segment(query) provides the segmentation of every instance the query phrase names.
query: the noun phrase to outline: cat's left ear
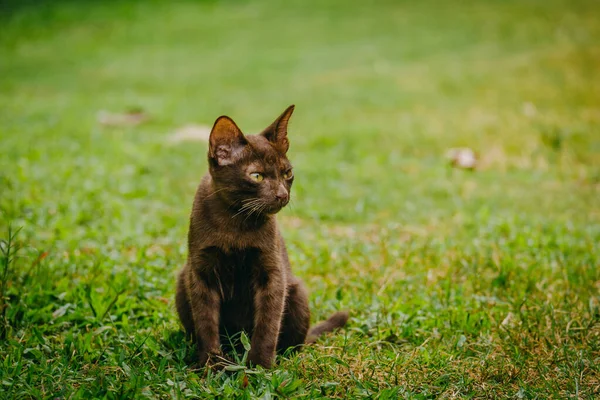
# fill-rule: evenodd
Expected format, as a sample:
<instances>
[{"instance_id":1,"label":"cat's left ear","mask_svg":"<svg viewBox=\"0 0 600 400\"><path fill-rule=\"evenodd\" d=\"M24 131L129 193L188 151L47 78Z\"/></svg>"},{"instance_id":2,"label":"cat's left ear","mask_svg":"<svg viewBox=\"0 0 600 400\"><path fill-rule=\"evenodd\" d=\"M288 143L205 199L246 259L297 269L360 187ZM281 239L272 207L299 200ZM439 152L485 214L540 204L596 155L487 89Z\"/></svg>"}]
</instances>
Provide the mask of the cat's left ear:
<instances>
[{"instance_id":1,"label":"cat's left ear","mask_svg":"<svg viewBox=\"0 0 600 400\"><path fill-rule=\"evenodd\" d=\"M294 105L290 105L274 122L261 133L261 135L268 139L275 147L277 150L283 154L287 153L289 146L289 142L287 136L287 129L289 120L293 112L295 107Z\"/></svg>"},{"instance_id":2,"label":"cat's left ear","mask_svg":"<svg viewBox=\"0 0 600 400\"><path fill-rule=\"evenodd\" d=\"M232 119L226 116L221 116L216 121L211 131L209 139L209 157L217 161L218 164L222 166L232 164L238 160L241 155L243 150L247 143L246 139L241 131Z\"/></svg>"}]
</instances>

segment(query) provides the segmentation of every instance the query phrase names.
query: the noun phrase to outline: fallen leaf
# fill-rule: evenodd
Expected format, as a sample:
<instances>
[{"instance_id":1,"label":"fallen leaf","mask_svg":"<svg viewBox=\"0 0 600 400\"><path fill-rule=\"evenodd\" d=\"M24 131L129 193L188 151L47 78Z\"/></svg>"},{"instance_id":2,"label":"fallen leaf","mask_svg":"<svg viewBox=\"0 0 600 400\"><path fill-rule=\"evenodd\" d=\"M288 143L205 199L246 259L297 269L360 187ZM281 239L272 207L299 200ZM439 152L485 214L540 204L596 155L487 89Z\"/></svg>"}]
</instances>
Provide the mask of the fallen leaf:
<instances>
[{"instance_id":1,"label":"fallen leaf","mask_svg":"<svg viewBox=\"0 0 600 400\"><path fill-rule=\"evenodd\" d=\"M477 155L472 149L468 148L451 148L446 152L446 157L450 162L453 167L465 169L474 169L477 164Z\"/></svg>"},{"instance_id":2,"label":"fallen leaf","mask_svg":"<svg viewBox=\"0 0 600 400\"><path fill-rule=\"evenodd\" d=\"M49 255L49 252L47 251L44 252L43 251L33 263L32 262L32 267L36 266L37 265Z\"/></svg>"},{"instance_id":3,"label":"fallen leaf","mask_svg":"<svg viewBox=\"0 0 600 400\"><path fill-rule=\"evenodd\" d=\"M186 141L208 141L210 136L211 128L207 126L194 124L189 124L181 127L176 130L169 136L168 141L172 143L178 143Z\"/></svg>"},{"instance_id":4,"label":"fallen leaf","mask_svg":"<svg viewBox=\"0 0 600 400\"><path fill-rule=\"evenodd\" d=\"M537 110L536 106L532 103L531 102L527 102L523 104L523 114L528 117L533 117L537 114Z\"/></svg>"},{"instance_id":5,"label":"fallen leaf","mask_svg":"<svg viewBox=\"0 0 600 400\"><path fill-rule=\"evenodd\" d=\"M68 303L67 303L53 312L52 317L55 319L61 317L65 315L68 309L72 307L72 304Z\"/></svg>"},{"instance_id":6,"label":"fallen leaf","mask_svg":"<svg viewBox=\"0 0 600 400\"><path fill-rule=\"evenodd\" d=\"M100 124L106 126L116 127L123 126L135 126L140 124L148 119L148 115L140 109L136 108L134 108L122 113L115 113L104 110L99 111L97 115L97 119Z\"/></svg>"},{"instance_id":7,"label":"fallen leaf","mask_svg":"<svg viewBox=\"0 0 600 400\"><path fill-rule=\"evenodd\" d=\"M508 312L508 313L504 319L501 324L502 327L508 328L513 326L514 324L515 326L515 317L513 313L512 312Z\"/></svg>"}]
</instances>

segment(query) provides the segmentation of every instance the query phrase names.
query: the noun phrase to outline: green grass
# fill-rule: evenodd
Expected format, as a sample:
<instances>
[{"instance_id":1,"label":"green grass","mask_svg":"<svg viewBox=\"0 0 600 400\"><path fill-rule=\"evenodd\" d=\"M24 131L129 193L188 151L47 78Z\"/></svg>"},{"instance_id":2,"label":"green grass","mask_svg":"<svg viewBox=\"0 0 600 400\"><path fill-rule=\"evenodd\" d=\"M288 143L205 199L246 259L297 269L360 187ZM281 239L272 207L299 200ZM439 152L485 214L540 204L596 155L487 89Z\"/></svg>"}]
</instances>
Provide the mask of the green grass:
<instances>
[{"instance_id":1,"label":"green grass","mask_svg":"<svg viewBox=\"0 0 600 400\"><path fill-rule=\"evenodd\" d=\"M338 397L343 398L598 398L600 391L600 13L595 1L317 1L208 1L202 2L63 2L21 6L0 16L0 228L1 246L0 398ZM229 114L248 132L260 130L292 102L298 106L289 131L296 178L292 205L280 215L294 270L308 284L314 322L341 308L352 310L350 326L289 358L279 358L277 368L204 375L190 371L186 362L193 350L183 339L173 305L175 274L185 260L187 224L195 187L206 170L206 145L202 142L169 143L169 132L188 122L210 125L218 115ZM142 107L152 118L138 127L106 128L96 122L98 110L121 111L129 107ZM480 168L473 172L451 169L443 157L448 147L468 146L480 153Z\"/></svg>"}]
</instances>

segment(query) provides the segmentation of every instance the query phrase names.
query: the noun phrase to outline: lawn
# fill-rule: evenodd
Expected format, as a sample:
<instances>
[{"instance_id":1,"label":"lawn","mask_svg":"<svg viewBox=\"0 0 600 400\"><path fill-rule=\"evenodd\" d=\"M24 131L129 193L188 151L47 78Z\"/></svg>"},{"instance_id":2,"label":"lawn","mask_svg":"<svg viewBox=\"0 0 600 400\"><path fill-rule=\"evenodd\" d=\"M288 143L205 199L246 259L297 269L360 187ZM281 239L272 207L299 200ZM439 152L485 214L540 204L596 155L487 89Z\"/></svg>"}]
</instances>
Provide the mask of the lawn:
<instances>
[{"instance_id":1,"label":"lawn","mask_svg":"<svg viewBox=\"0 0 600 400\"><path fill-rule=\"evenodd\" d=\"M0 296L0 398L320 398L599 398L600 392L600 12L596 1L315 1L96 1L18 2L0 2ZM195 188L207 169L205 141L172 141L172 133L185 124L210 125L222 113L233 117L245 132L257 132L291 104L297 105L290 127L290 154L296 175L291 204L279 216L295 273L307 282L314 322L341 308L352 311L349 326L290 357L279 357L273 370L239 368L226 373L192 372L187 365L194 348L185 342L174 308L175 274L185 261L187 225ZM97 121L100 111L119 113L132 108L142 110L149 118L141 124L107 126ZM444 154L452 147L470 147L479 154L476 171L451 168Z\"/></svg>"}]
</instances>

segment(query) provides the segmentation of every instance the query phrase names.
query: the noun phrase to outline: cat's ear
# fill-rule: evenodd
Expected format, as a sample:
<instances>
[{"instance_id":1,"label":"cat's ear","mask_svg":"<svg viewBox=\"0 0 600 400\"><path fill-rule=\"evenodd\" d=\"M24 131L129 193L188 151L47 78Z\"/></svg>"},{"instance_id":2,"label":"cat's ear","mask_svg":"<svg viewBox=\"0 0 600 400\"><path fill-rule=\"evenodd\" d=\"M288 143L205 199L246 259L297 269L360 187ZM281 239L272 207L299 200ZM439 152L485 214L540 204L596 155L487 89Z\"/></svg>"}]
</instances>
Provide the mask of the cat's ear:
<instances>
[{"instance_id":1,"label":"cat's ear","mask_svg":"<svg viewBox=\"0 0 600 400\"><path fill-rule=\"evenodd\" d=\"M287 136L287 129L289 120L294 110L295 106L291 105L268 127L260 134L268 139L275 147L279 151L284 154L288 151L289 147L289 142Z\"/></svg>"},{"instance_id":2,"label":"cat's ear","mask_svg":"<svg viewBox=\"0 0 600 400\"><path fill-rule=\"evenodd\" d=\"M226 116L221 116L216 120L209 137L209 157L217 161L220 166L232 164L237 161L247 143L246 139L241 131L232 119Z\"/></svg>"}]
</instances>

